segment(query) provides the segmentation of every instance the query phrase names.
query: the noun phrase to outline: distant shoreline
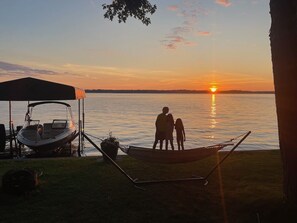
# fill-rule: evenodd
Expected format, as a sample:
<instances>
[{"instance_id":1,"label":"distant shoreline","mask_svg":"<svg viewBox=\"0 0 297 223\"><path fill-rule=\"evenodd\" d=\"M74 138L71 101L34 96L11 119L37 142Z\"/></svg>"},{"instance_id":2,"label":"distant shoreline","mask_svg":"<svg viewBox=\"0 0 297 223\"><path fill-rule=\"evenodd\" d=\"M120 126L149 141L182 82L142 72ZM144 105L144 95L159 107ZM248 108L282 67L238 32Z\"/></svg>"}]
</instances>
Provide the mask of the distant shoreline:
<instances>
[{"instance_id":1,"label":"distant shoreline","mask_svg":"<svg viewBox=\"0 0 297 223\"><path fill-rule=\"evenodd\" d=\"M87 89L86 92L89 93L124 93L143 94L212 94L212 93L206 90L117 90L97 89ZM214 94L273 94L276 92L272 91L251 91L233 90L230 90L226 91L219 91Z\"/></svg>"}]
</instances>

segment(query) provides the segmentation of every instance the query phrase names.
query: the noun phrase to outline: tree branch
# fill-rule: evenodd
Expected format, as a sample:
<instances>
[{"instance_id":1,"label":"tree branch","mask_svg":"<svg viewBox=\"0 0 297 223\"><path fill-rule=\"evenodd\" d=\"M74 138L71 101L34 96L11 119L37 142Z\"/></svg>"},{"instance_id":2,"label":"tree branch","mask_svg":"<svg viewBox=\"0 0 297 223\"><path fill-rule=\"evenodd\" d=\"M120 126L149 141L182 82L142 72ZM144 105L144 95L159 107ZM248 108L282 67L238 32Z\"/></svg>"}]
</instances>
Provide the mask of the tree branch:
<instances>
[{"instance_id":1,"label":"tree branch","mask_svg":"<svg viewBox=\"0 0 297 223\"><path fill-rule=\"evenodd\" d=\"M110 4L103 4L102 6L104 10L106 10L104 17L112 21L117 15L118 21L119 23L123 22L125 23L128 17L133 17L140 20L143 24L148 25L152 22L148 16L147 18L147 14L151 14L151 15L156 12L157 6L155 5L151 5L151 3L147 0L112 0L114 1Z\"/></svg>"}]
</instances>

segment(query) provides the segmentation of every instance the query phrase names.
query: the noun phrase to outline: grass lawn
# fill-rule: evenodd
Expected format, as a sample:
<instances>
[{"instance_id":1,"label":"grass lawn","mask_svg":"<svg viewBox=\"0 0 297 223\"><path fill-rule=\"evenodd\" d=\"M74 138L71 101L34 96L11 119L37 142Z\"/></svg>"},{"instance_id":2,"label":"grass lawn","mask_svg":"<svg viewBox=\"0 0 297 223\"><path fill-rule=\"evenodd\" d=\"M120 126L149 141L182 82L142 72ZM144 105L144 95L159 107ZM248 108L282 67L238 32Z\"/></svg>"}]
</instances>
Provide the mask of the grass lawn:
<instances>
[{"instance_id":1,"label":"grass lawn","mask_svg":"<svg viewBox=\"0 0 297 223\"><path fill-rule=\"evenodd\" d=\"M105 163L99 157L76 158L34 159L28 160L0 160L0 176L10 169L27 167L44 172L40 179L40 185L37 191L21 196L13 196L0 192L0 222L297 222L296 209L288 206L283 202L282 189L282 173L279 151L256 151L252 152L234 152L209 179L209 183L206 187L200 182L190 182L167 184L159 184L144 186L145 190L137 189L116 169L110 164ZM169 165L159 165L140 162L126 156L120 156L117 163L121 166L132 176L139 179L165 179L177 177L189 177L195 175L205 175L217 161L218 156L189 164Z\"/></svg>"}]
</instances>

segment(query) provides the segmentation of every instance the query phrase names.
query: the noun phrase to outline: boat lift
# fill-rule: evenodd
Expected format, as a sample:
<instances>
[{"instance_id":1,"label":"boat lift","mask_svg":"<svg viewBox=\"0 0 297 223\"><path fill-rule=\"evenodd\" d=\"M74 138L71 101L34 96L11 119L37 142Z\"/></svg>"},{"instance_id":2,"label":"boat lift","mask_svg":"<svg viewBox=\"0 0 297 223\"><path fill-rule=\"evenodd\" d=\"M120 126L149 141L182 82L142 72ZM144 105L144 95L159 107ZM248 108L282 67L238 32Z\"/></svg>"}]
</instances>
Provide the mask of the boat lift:
<instances>
[{"instance_id":1,"label":"boat lift","mask_svg":"<svg viewBox=\"0 0 297 223\"><path fill-rule=\"evenodd\" d=\"M7 137L9 141L10 154L10 158L14 158L14 149L17 149L17 145L15 137L16 133L13 123L12 118L12 101L38 101L61 100L78 100L78 134L77 132L78 140L78 155L81 156L81 152L83 151L84 139L83 135L84 129L85 116L84 111L84 98L86 97L85 90L71 86L53 82L38 79L29 77L19 79L3 82L0 83L0 101L9 101L9 132ZM13 146L13 142L15 142L15 148ZM18 151L16 156L20 155Z\"/></svg>"}]
</instances>

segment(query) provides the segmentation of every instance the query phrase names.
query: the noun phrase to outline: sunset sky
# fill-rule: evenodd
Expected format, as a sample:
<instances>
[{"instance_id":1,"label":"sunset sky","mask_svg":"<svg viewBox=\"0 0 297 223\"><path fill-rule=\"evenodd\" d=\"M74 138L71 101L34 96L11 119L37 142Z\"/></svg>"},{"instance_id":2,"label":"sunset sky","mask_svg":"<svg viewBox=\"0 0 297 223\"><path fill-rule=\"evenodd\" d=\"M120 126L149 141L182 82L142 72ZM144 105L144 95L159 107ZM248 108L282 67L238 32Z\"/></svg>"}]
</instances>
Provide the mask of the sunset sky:
<instances>
[{"instance_id":1,"label":"sunset sky","mask_svg":"<svg viewBox=\"0 0 297 223\"><path fill-rule=\"evenodd\" d=\"M109 0L0 0L0 82L29 76L72 85L87 89L188 89L203 90L208 89L212 85L216 85L221 90L239 89L244 90L273 90L273 82L269 36L270 23L269 0L155 0L150 2L158 6L156 13L151 16L151 24L146 26L133 18L129 18L126 24L104 19L102 4L112 2Z\"/></svg>"}]
</instances>

